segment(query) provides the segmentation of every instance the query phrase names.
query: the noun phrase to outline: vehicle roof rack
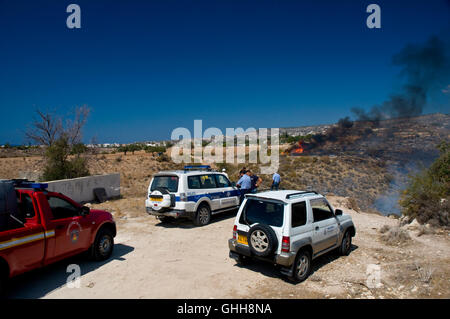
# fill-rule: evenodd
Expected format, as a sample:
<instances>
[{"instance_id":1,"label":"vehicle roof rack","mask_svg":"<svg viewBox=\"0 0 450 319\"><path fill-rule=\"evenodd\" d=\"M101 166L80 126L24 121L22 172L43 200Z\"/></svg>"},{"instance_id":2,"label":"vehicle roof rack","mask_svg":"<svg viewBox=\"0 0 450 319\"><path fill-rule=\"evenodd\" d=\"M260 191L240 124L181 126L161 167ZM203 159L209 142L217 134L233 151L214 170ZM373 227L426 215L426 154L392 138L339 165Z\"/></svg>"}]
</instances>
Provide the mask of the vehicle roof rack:
<instances>
[{"instance_id":1,"label":"vehicle roof rack","mask_svg":"<svg viewBox=\"0 0 450 319\"><path fill-rule=\"evenodd\" d=\"M13 179L11 180L13 183L15 188L26 188L40 190L44 190L48 188L48 184L46 183L37 183L33 181L29 181L28 179Z\"/></svg>"},{"instance_id":2,"label":"vehicle roof rack","mask_svg":"<svg viewBox=\"0 0 450 319\"><path fill-rule=\"evenodd\" d=\"M212 171L211 166L209 165L186 165L188 166L184 166L184 171L199 170Z\"/></svg>"},{"instance_id":3,"label":"vehicle roof rack","mask_svg":"<svg viewBox=\"0 0 450 319\"><path fill-rule=\"evenodd\" d=\"M309 194L319 194L315 191L301 191L303 192L298 192L286 195L286 199L290 199L290 198L302 195Z\"/></svg>"}]
</instances>

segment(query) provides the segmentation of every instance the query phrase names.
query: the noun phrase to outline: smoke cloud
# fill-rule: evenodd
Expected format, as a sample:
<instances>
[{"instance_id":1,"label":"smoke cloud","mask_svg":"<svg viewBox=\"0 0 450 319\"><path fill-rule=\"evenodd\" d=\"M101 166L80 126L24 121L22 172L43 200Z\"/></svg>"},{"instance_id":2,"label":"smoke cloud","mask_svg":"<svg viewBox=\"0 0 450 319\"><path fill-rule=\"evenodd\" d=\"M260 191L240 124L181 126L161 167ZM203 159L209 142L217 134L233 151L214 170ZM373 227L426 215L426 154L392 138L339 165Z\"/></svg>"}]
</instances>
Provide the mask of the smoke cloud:
<instances>
[{"instance_id":1,"label":"smoke cloud","mask_svg":"<svg viewBox=\"0 0 450 319\"><path fill-rule=\"evenodd\" d=\"M450 66L448 52L448 44L434 35L423 44L419 45L410 44L406 46L397 54L392 59L393 64L401 67L401 74L405 79L406 83L402 86L402 91L391 95L389 99L380 105L375 105L368 112L360 108L352 108L351 110L358 120L365 121L377 121L385 119L403 117L411 117L421 115L427 102L427 97L432 89L442 87L449 83L450 75Z\"/></svg>"}]
</instances>

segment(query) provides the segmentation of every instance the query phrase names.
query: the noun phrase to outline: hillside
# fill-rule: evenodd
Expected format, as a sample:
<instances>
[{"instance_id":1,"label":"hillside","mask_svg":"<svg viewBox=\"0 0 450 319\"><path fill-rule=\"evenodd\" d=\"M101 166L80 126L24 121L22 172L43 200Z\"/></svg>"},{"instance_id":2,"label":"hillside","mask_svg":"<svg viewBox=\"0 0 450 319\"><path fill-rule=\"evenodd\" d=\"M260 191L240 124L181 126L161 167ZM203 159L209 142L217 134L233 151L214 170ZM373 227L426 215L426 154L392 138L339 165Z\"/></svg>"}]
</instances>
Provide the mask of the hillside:
<instances>
[{"instance_id":1,"label":"hillside","mask_svg":"<svg viewBox=\"0 0 450 319\"><path fill-rule=\"evenodd\" d=\"M325 194L333 194L352 198L355 207L369 211L377 211L387 214L400 212L397 204L399 191L405 188L408 175L415 172L422 166L426 166L437 157L438 152L435 146L442 140L450 141L450 115L432 114L413 118L381 121L377 123L369 122L354 122L350 128L341 128L337 125L331 126L318 126L316 131L322 136L321 140L313 139L305 142L303 152L299 154L286 153L280 156L279 172L282 178L281 187L285 189L313 189ZM151 175L160 170L181 167L170 161L158 161L156 155L140 151L133 154L129 152L126 155L122 152L103 154L88 154L89 167L91 174L99 174L117 172L121 173L122 194L133 197L145 194ZM41 174L44 162L42 157L25 151L1 149L0 154L0 178L27 178L38 180ZM232 180L237 181L237 174L244 165L227 164L214 167L226 168ZM261 189L270 188L271 175L261 175L263 182ZM299 144L280 146L281 151L296 149ZM260 167L254 163L246 166L258 173ZM306 127L305 131L311 132L312 127Z\"/></svg>"}]
</instances>

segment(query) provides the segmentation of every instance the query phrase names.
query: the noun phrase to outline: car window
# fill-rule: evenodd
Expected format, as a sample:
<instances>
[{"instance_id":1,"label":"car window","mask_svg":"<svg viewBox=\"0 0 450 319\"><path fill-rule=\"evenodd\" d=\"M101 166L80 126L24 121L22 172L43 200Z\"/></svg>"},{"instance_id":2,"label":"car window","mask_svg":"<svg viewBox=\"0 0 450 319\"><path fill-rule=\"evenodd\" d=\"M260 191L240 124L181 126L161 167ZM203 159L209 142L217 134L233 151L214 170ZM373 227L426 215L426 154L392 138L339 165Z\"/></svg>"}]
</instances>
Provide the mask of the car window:
<instances>
[{"instance_id":1,"label":"car window","mask_svg":"<svg viewBox=\"0 0 450 319\"><path fill-rule=\"evenodd\" d=\"M26 218L31 218L35 216L35 210L34 208L32 199L30 195L28 194L23 193L20 197L20 201L18 206L22 216Z\"/></svg>"},{"instance_id":2,"label":"car window","mask_svg":"<svg viewBox=\"0 0 450 319\"><path fill-rule=\"evenodd\" d=\"M201 175L199 176L201 185L201 188L215 188L217 187L215 177L214 179L214 175L206 174L208 175Z\"/></svg>"},{"instance_id":3,"label":"car window","mask_svg":"<svg viewBox=\"0 0 450 319\"><path fill-rule=\"evenodd\" d=\"M50 206L53 216L53 219L60 219L73 217L81 215L80 214L80 209L69 202L61 198L52 196L48 196L48 202Z\"/></svg>"},{"instance_id":4,"label":"car window","mask_svg":"<svg viewBox=\"0 0 450 319\"><path fill-rule=\"evenodd\" d=\"M151 187L151 191L153 191L158 188L165 188L170 192L177 192L178 188L178 177L176 176L155 176L152 183Z\"/></svg>"},{"instance_id":5,"label":"car window","mask_svg":"<svg viewBox=\"0 0 450 319\"><path fill-rule=\"evenodd\" d=\"M188 188L191 189L200 189L201 187L199 176L188 176Z\"/></svg>"},{"instance_id":6,"label":"car window","mask_svg":"<svg viewBox=\"0 0 450 319\"><path fill-rule=\"evenodd\" d=\"M284 205L280 203L268 201L264 201L255 199L248 199L246 203L240 218L240 223L245 224L251 225L257 223L279 227L283 225L284 213Z\"/></svg>"},{"instance_id":7,"label":"car window","mask_svg":"<svg viewBox=\"0 0 450 319\"><path fill-rule=\"evenodd\" d=\"M314 199L310 201L313 213L314 222L316 222L328 219L334 217L334 215L330 207L326 201L325 199L321 198L319 199Z\"/></svg>"},{"instance_id":8,"label":"car window","mask_svg":"<svg viewBox=\"0 0 450 319\"><path fill-rule=\"evenodd\" d=\"M221 188L228 187L232 186L231 185L230 181L223 175L217 174L216 173L216 178L217 186Z\"/></svg>"},{"instance_id":9,"label":"car window","mask_svg":"<svg viewBox=\"0 0 450 319\"><path fill-rule=\"evenodd\" d=\"M292 205L292 214L291 223L293 228L301 226L306 224L307 218L306 202L305 201L293 204Z\"/></svg>"}]
</instances>

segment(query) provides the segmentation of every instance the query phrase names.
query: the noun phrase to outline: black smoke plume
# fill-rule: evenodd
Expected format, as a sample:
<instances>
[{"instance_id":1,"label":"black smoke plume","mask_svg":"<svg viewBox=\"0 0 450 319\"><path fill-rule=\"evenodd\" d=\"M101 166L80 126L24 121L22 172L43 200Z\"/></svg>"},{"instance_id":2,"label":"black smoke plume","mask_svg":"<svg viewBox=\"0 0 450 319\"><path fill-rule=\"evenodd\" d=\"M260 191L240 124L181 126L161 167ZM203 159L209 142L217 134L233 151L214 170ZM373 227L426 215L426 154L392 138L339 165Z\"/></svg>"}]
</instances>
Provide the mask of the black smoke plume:
<instances>
[{"instance_id":1,"label":"black smoke plume","mask_svg":"<svg viewBox=\"0 0 450 319\"><path fill-rule=\"evenodd\" d=\"M416 45L410 44L405 47L397 54L392 59L393 64L401 67L401 74L406 80L401 92L391 95L389 99L380 105L375 105L368 112L360 108L352 108L352 113L356 116L357 120L378 122L380 120L393 118L412 117L421 115L426 104L429 92L434 88L441 86L446 86L450 80L450 66L448 52L448 45L437 37L433 35L428 41L421 45Z\"/></svg>"}]
</instances>

